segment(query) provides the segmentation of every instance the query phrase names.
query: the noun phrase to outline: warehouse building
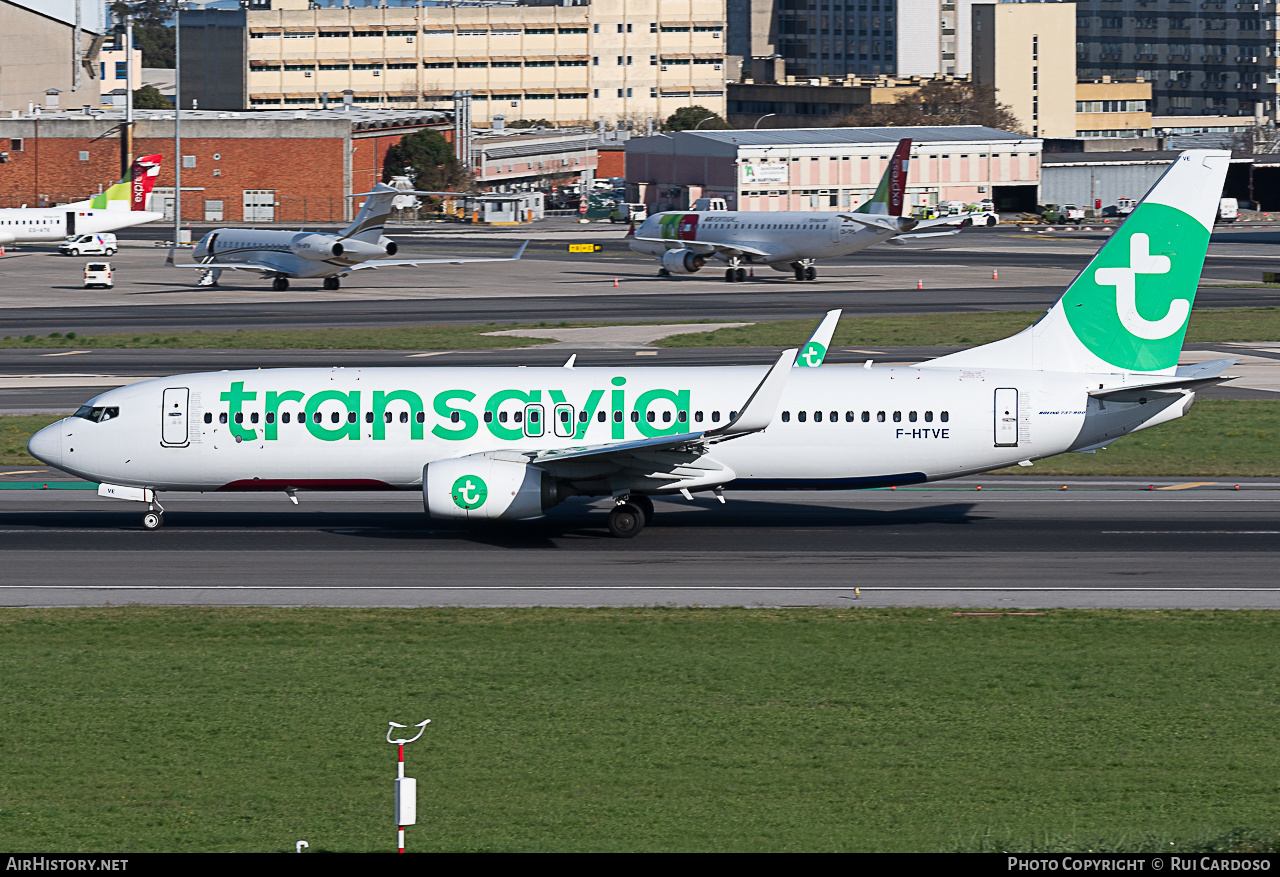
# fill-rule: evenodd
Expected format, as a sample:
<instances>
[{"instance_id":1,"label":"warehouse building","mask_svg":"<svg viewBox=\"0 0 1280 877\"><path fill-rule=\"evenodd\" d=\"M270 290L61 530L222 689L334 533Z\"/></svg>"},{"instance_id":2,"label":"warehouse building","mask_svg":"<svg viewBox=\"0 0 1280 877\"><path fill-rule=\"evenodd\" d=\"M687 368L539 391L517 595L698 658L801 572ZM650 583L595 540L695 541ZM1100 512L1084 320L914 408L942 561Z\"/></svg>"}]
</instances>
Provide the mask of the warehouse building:
<instances>
[{"instance_id":1,"label":"warehouse building","mask_svg":"<svg viewBox=\"0 0 1280 877\"><path fill-rule=\"evenodd\" d=\"M386 151L404 135L426 128L448 131L452 122L445 114L420 111L343 111L249 112L183 111L182 118L183 220L218 222L337 222L351 219L353 192L365 192L382 179ZM0 157L0 207L39 206L75 201L100 191L119 177L120 149L118 137L111 133L124 120L121 112L26 115L19 118L0 118L0 146L7 145ZM160 154L165 156L150 207L171 214L174 200L173 111L138 111L133 154Z\"/></svg>"},{"instance_id":2,"label":"warehouse building","mask_svg":"<svg viewBox=\"0 0 1280 877\"><path fill-rule=\"evenodd\" d=\"M1042 140L985 127L957 126L949 127L796 129L729 131L688 131L633 139L626 144L626 179L633 198L656 210L688 209L698 197L720 197L735 210L849 210L872 197L899 139L912 137L913 145L906 195L909 207L932 205L945 200L973 202L991 198L1001 210L1029 210L1037 203Z\"/></svg>"}]
</instances>

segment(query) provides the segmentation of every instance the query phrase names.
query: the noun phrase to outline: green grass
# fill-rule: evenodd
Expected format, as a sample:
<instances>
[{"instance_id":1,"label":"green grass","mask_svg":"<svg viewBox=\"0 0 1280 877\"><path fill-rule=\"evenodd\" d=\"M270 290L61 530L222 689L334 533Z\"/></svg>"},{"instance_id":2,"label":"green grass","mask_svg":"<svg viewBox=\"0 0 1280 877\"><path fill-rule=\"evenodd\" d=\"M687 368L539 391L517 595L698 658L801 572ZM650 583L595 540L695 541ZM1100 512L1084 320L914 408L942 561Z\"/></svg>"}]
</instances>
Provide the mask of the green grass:
<instances>
[{"instance_id":1,"label":"green grass","mask_svg":"<svg viewBox=\"0 0 1280 877\"><path fill-rule=\"evenodd\" d=\"M1275 787L1280 761L1274 738L1280 714L1280 614L1264 612L1057 612L1031 617L957 617L944 610L876 610L853 605L839 610L563 609L486 610L121 608L0 610L0 846L30 852L290 850L299 838L316 850L390 850L395 749L385 743L386 722L433 720L422 740L405 748L409 775L420 779L419 824L407 831L410 850L540 851L1068 849L1239 836L1267 843L1280 816Z\"/></svg>"},{"instance_id":2,"label":"green grass","mask_svg":"<svg viewBox=\"0 0 1280 877\"><path fill-rule=\"evenodd\" d=\"M988 343L1020 332L1041 316L1040 311L995 311L991 312L950 314L928 314L876 317L846 317L840 320L832 345L867 347L888 346L970 346ZM1201 309L1193 311L1186 338L1188 342L1267 341L1280 339L1280 307L1230 309ZM818 320L790 320L761 323L750 326L674 336L655 343L663 347L784 347L801 345L815 329Z\"/></svg>"},{"instance_id":3,"label":"green grass","mask_svg":"<svg viewBox=\"0 0 1280 877\"><path fill-rule=\"evenodd\" d=\"M387 328L118 334L86 335L76 332L0 337L0 348L21 349L185 348L190 349L343 349L418 350L518 348L547 343L546 339L511 336L489 337L482 333L503 329L597 326L601 323L540 323L536 326L525 324L470 326L430 326ZM968 346L986 343L1020 332L1041 316L1038 311L997 311L977 313L912 315L880 317L848 317L842 320L832 342L837 345L870 346ZM1280 308L1195 310L1187 334L1188 342L1269 341L1280 339ZM675 336L655 342L660 347L782 347L802 344L819 322L815 319L767 322L744 327Z\"/></svg>"},{"instance_id":4,"label":"green grass","mask_svg":"<svg viewBox=\"0 0 1280 877\"><path fill-rule=\"evenodd\" d=\"M253 349L363 349L404 350L517 348L546 343L546 339L505 336L491 337L481 333L531 326L489 324L482 326L433 326L363 329L327 329L215 332L155 333L86 335L75 332L55 333L42 337L31 335L0 338L0 348L38 349L57 348L92 349L114 348Z\"/></svg>"},{"instance_id":5,"label":"green grass","mask_svg":"<svg viewBox=\"0 0 1280 877\"><path fill-rule=\"evenodd\" d=\"M39 466L45 465L30 456L26 450L26 444L32 434L50 423L57 421L58 417L46 415L9 415L0 417L0 465Z\"/></svg>"},{"instance_id":6,"label":"green grass","mask_svg":"<svg viewBox=\"0 0 1280 877\"><path fill-rule=\"evenodd\" d=\"M1143 476L1280 477L1280 455L1276 451L1280 436L1280 397L1275 401L1203 400L1196 403L1188 416L1120 439L1105 450L1092 454L1064 454L1041 461L1030 467L1011 467L1000 474L1039 475L1116 475ZM25 452L26 442L32 433L58 418L49 416L0 416L0 465L43 466Z\"/></svg>"}]
</instances>

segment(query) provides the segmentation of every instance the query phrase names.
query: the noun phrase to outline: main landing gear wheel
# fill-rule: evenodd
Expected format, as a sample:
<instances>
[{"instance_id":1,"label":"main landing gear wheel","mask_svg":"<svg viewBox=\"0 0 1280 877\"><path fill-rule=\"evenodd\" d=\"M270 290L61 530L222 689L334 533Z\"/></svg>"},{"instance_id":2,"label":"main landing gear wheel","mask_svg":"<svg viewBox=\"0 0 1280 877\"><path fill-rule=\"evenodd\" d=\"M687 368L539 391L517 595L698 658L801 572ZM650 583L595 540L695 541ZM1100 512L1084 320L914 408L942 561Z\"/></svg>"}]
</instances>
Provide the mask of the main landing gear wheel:
<instances>
[{"instance_id":1,"label":"main landing gear wheel","mask_svg":"<svg viewBox=\"0 0 1280 877\"><path fill-rule=\"evenodd\" d=\"M323 288L326 290L338 290L340 287L340 281L339 277L335 275L336 276L326 277L323 282Z\"/></svg>"},{"instance_id":2,"label":"main landing gear wheel","mask_svg":"<svg viewBox=\"0 0 1280 877\"><path fill-rule=\"evenodd\" d=\"M671 272L665 268L660 268L658 272L658 277L667 277L671 276Z\"/></svg>"},{"instance_id":3,"label":"main landing gear wheel","mask_svg":"<svg viewBox=\"0 0 1280 877\"><path fill-rule=\"evenodd\" d=\"M287 278L283 277L277 277L273 279L273 290L278 291L283 291L289 289L289 282Z\"/></svg>"},{"instance_id":4,"label":"main landing gear wheel","mask_svg":"<svg viewBox=\"0 0 1280 877\"><path fill-rule=\"evenodd\" d=\"M612 535L619 538L631 538L635 536L644 528L645 518L643 510L633 502L629 501L614 506L609 513L608 522L608 527Z\"/></svg>"},{"instance_id":5,"label":"main landing gear wheel","mask_svg":"<svg viewBox=\"0 0 1280 877\"><path fill-rule=\"evenodd\" d=\"M804 275L803 279L806 281L812 281L816 279L816 268L813 266L808 266L804 268Z\"/></svg>"},{"instance_id":6,"label":"main landing gear wheel","mask_svg":"<svg viewBox=\"0 0 1280 877\"><path fill-rule=\"evenodd\" d=\"M148 512L143 516L142 523L145 529L150 530L159 530L163 525L163 517L161 513L153 512Z\"/></svg>"},{"instance_id":7,"label":"main landing gear wheel","mask_svg":"<svg viewBox=\"0 0 1280 877\"><path fill-rule=\"evenodd\" d=\"M629 497L628 502L636 506L643 512L646 525L652 522L654 518L654 507L651 499L645 495L633 495Z\"/></svg>"}]
</instances>

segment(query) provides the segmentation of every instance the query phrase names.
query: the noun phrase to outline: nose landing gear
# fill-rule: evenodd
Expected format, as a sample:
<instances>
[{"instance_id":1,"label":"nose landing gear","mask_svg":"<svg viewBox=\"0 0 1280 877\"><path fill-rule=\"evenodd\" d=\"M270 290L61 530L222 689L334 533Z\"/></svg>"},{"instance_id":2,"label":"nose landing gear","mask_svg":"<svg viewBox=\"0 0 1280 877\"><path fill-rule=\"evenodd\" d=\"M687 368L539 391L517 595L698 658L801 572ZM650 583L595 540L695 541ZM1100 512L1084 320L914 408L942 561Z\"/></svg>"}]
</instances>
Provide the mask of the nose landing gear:
<instances>
[{"instance_id":1,"label":"nose landing gear","mask_svg":"<svg viewBox=\"0 0 1280 877\"><path fill-rule=\"evenodd\" d=\"M280 275L278 275L273 278L272 285L274 291L286 291L289 287L289 281L287 277Z\"/></svg>"}]
</instances>

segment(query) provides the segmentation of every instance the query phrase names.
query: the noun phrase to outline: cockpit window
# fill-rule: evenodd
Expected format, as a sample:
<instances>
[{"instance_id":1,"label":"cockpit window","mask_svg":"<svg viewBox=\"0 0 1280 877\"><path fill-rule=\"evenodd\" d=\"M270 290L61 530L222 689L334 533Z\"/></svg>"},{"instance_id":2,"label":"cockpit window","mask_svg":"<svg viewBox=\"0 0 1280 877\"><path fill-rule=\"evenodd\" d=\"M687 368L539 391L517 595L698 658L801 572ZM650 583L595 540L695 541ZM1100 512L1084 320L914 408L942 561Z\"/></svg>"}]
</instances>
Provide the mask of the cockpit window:
<instances>
[{"instance_id":1,"label":"cockpit window","mask_svg":"<svg viewBox=\"0 0 1280 877\"><path fill-rule=\"evenodd\" d=\"M93 422L103 422L119 417L119 407L94 407L86 405L78 409L73 416L89 420Z\"/></svg>"}]
</instances>

